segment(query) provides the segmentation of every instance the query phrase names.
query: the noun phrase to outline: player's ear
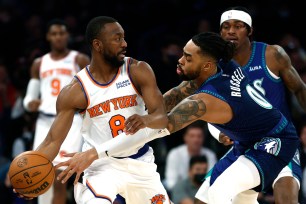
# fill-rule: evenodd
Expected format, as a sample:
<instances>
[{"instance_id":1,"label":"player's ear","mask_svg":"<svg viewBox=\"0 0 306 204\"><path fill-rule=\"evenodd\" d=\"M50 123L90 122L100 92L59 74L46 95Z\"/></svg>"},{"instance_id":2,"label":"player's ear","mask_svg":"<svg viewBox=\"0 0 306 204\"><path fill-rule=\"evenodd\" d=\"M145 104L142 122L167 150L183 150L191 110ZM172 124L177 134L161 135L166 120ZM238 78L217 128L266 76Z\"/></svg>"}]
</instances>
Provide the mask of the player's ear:
<instances>
[{"instance_id":1,"label":"player's ear","mask_svg":"<svg viewBox=\"0 0 306 204\"><path fill-rule=\"evenodd\" d=\"M253 27L251 27L250 29L250 33L249 31L248 36L251 36L253 33Z\"/></svg>"},{"instance_id":2,"label":"player's ear","mask_svg":"<svg viewBox=\"0 0 306 204\"><path fill-rule=\"evenodd\" d=\"M212 63L211 62L207 62L203 64L201 70L208 71L208 68L209 70L211 66L212 68Z\"/></svg>"},{"instance_id":3,"label":"player's ear","mask_svg":"<svg viewBox=\"0 0 306 204\"><path fill-rule=\"evenodd\" d=\"M94 39L92 43L92 44L93 50L94 48L97 52L101 52L103 45L101 41L97 39Z\"/></svg>"}]
</instances>

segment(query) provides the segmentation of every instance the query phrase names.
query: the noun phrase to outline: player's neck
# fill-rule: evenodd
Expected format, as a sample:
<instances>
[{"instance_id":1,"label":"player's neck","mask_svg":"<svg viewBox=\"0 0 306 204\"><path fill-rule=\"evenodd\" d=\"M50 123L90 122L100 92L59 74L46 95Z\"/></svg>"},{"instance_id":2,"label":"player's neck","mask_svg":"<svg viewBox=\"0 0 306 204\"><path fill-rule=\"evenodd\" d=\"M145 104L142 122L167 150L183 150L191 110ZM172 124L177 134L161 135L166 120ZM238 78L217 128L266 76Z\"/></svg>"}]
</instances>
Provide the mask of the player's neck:
<instances>
[{"instance_id":1,"label":"player's neck","mask_svg":"<svg viewBox=\"0 0 306 204\"><path fill-rule=\"evenodd\" d=\"M102 62L97 62L97 60L92 60L90 65L89 70L92 75L94 79L100 83L106 83L110 82L117 73L119 68L115 68L106 63Z\"/></svg>"},{"instance_id":2,"label":"player's neck","mask_svg":"<svg viewBox=\"0 0 306 204\"><path fill-rule=\"evenodd\" d=\"M241 46L237 49L236 49L233 59L241 66L243 66L247 64L251 56L252 52L252 47L250 42L247 43Z\"/></svg>"},{"instance_id":3,"label":"player's neck","mask_svg":"<svg viewBox=\"0 0 306 204\"><path fill-rule=\"evenodd\" d=\"M67 48L66 48L62 50L58 50L52 49L50 52L51 58L55 60L58 60L64 58L69 54L70 50Z\"/></svg>"}]
</instances>

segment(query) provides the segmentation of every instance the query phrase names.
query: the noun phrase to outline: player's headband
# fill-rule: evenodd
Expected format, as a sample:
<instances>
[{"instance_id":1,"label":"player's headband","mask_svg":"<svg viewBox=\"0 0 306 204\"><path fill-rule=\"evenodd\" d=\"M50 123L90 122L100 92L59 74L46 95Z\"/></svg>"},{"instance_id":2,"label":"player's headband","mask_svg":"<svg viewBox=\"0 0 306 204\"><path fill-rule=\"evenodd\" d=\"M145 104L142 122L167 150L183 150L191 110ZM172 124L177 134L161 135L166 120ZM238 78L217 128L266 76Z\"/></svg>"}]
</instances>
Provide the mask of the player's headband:
<instances>
[{"instance_id":1,"label":"player's headband","mask_svg":"<svg viewBox=\"0 0 306 204\"><path fill-rule=\"evenodd\" d=\"M243 11L237 10L228 10L230 11L225 11L221 16L220 23L220 27L224 21L230 20L232 19L239 20L247 24L251 27L252 27L252 20L251 16L247 13Z\"/></svg>"}]
</instances>

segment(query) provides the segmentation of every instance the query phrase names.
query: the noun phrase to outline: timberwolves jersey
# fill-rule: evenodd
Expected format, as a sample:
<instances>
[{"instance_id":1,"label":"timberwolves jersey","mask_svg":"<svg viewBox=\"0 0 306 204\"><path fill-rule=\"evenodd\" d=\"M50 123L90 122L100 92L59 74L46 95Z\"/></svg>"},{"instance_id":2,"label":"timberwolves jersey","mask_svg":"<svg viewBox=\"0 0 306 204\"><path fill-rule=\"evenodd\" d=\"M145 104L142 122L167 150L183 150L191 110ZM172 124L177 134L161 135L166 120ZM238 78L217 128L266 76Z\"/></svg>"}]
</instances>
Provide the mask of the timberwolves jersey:
<instances>
[{"instance_id":1,"label":"timberwolves jersey","mask_svg":"<svg viewBox=\"0 0 306 204\"><path fill-rule=\"evenodd\" d=\"M70 83L74 76L80 69L76 61L76 57L78 53L77 51L70 51L68 55L62 59L58 60L52 60L50 53L45 54L42 58L41 64L39 72L40 72L40 79L41 83L40 90L41 98L42 102L39 108L40 112L50 115L56 115L56 100L58 95L63 87Z\"/></svg>"},{"instance_id":2,"label":"timberwolves jersey","mask_svg":"<svg viewBox=\"0 0 306 204\"><path fill-rule=\"evenodd\" d=\"M265 137L285 137L287 138L292 137L296 138L298 136L292 130L293 127L282 114L279 110L275 109L261 94L257 92L251 84L250 84L245 72L233 61L226 64L221 62L223 69L215 75L210 77L199 89L198 92L206 93L214 96L228 103L232 108L234 117L227 124L211 124L217 127L220 131L231 137L233 140L245 143L257 141ZM286 131L282 130L286 129Z\"/></svg>"},{"instance_id":3,"label":"timberwolves jersey","mask_svg":"<svg viewBox=\"0 0 306 204\"><path fill-rule=\"evenodd\" d=\"M125 58L124 63L118 70L118 71L111 81L106 84L102 84L96 81L91 74L88 67L80 71L76 76L81 85L88 103L88 105L84 113L82 133L85 143L82 150L85 151L115 137L123 132L125 119L134 114L144 115L147 114L144 102L141 96L134 87L131 79L129 76L129 68L133 59L131 58ZM119 155L120 157L129 156L136 153L141 147L129 150ZM146 130L142 129L134 134L146 134Z\"/></svg>"},{"instance_id":4,"label":"timberwolves jersey","mask_svg":"<svg viewBox=\"0 0 306 204\"><path fill-rule=\"evenodd\" d=\"M250 80L253 84L255 88L265 96L273 106L281 111L287 118L291 120L291 117L286 99L286 92L285 87L281 78L273 74L268 68L266 64L265 54L266 50L267 44L260 42L252 42L252 54L250 59L246 65L241 68L247 73Z\"/></svg>"}]
</instances>

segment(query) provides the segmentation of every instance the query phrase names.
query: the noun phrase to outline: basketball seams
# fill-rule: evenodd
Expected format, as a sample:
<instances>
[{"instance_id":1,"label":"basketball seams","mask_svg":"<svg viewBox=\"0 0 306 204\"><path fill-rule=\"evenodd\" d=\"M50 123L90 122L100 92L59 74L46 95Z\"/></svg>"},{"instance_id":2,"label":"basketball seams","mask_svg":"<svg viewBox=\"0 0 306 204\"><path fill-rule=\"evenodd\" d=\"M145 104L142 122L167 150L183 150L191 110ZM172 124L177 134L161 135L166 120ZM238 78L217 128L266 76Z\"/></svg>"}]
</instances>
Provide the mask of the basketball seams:
<instances>
[{"instance_id":1,"label":"basketball seams","mask_svg":"<svg viewBox=\"0 0 306 204\"><path fill-rule=\"evenodd\" d=\"M51 163L49 160L48 163L41 164L34 166L29 167L25 169L23 169L17 172L11 176L11 179L13 179L13 177L22 172L26 170L41 166L43 166L47 165Z\"/></svg>"},{"instance_id":2,"label":"basketball seams","mask_svg":"<svg viewBox=\"0 0 306 204\"><path fill-rule=\"evenodd\" d=\"M21 155L17 158L21 157L19 158L26 156L32 155L32 156L34 155L39 156L45 159L46 159L46 161L47 163L40 164L36 166L32 166L26 169L23 169L17 172L13 175L10 177L12 178L17 174L25 170L31 169L31 168L39 166L48 165L50 163L52 163L47 158L43 156L38 154L28 153L24 155ZM14 159L15 162L16 163L17 161L18 160Z\"/></svg>"},{"instance_id":3,"label":"basketball seams","mask_svg":"<svg viewBox=\"0 0 306 204\"><path fill-rule=\"evenodd\" d=\"M34 186L35 185L36 185L42 181L47 177L48 177L51 172L52 174L52 172L54 169L53 165L52 167L48 173L49 174L44 175L46 176L44 177L40 180L34 184L30 186L28 186L25 188L15 188L16 190L19 189L21 190L22 189L30 188ZM51 183L53 183L55 176L55 174L53 174L53 178Z\"/></svg>"},{"instance_id":4,"label":"basketball seams","mask_svg":"<svg viewBox=\"0 0 306 204\"><path fill-rule=\"evenodd\" d=\"M50 187L53 183L55 179L55 169L52 162L43 154L39 152L35 151L26 151L15 157L11 164L8 172L12 186L16 191L22 193L27 196L32 197L36 197L46 192Z\"/></svg>"}]
</instances>

